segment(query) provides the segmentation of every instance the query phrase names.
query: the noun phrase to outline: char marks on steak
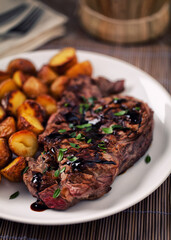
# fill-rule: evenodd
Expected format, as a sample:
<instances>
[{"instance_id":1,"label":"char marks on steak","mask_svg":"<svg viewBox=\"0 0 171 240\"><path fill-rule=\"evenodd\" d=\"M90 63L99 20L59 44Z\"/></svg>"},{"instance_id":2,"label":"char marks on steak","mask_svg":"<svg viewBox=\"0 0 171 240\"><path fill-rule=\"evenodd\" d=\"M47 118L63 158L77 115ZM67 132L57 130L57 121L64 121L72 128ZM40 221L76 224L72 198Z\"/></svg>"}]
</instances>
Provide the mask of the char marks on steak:
<instances>
[{"instance_id":1,"label":"char marks on steak","mask_svg":"<svg viewBox=\"0 0 171 240\"><path fill-rule=\"evenodd\" d=\"M39 142L44 145L44 152L35 160L32 158L27 158L28 162L28 169L24 176L24 181L32 195L36 197L40 200L49 208L64 210L82 200L99 198L109 191L116 176L130 167L146 152L152 140L153 124L153 113L146 103L132 97L117 95L112 95L108 97L109 91L113 94L112 90L104 87L104 91L92 82L101 81L102 86L103 77L96 80L83 76L77 79L72 79L61 100L58 104L58 111L50 117L45 132L39 136ZM61 193L56 198L54 194L56 190Z\"/></svg>"}]
</instances>

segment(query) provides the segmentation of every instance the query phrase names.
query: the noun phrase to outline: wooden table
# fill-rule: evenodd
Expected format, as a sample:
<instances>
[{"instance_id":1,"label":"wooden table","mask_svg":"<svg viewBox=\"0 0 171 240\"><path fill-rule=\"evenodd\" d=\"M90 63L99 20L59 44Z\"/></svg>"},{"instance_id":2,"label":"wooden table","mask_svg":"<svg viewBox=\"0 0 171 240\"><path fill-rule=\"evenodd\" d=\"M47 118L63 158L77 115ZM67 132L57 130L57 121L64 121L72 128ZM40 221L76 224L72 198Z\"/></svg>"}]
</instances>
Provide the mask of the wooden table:
<instances>
[{"instance_id":1,"label":"wooden table","mask_svg":"<svg viewBox=\"0 0 171 240\"><path fill-rule=\"evenodd\" d=\"M167 240L171 239L170 227L171 209L169 200L170 196L170 181L171 177L167 177L169 178L152 194L144 200L129 209L107 218L91 222L81 224L64 226L37 226L15 223L9 221L3 220L0 221L0 239L7 239L30 240L43 239L84 240L105 240L114 239L126 240L130 239L139 240L147 240L158 239ZM152 42L144 44L123 46L124 45L114 45L97 40L87 34L82 28L79 23L79 19L77 15L78 11L78 1L70 0L42 0L47 4L57 10L69 16L69 21L66 26L67 28L67 33L64 37L50 41L39 49L49 49L62 48L68 46L72 46L77 49L93 51L113 56L117 58L122 59L140 68L151 75L156 79L171 93L171 27L164 36Z\"/></svg>"}]
</instances>

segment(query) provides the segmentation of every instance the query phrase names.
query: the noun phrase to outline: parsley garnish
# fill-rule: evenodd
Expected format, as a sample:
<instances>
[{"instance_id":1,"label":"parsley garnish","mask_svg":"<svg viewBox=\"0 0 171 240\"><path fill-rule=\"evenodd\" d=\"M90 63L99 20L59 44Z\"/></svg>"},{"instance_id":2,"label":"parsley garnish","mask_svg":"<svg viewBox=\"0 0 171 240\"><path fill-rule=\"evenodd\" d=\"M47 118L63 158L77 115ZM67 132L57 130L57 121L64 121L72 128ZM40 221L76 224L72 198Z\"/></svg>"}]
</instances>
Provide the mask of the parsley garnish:
<instances>
[{"instance_id":1,"label":"parsley garnish","mask_svg":"<svg viewBox=\"0 0 171 240\"><path fill-rule=\"evenodd\" d=\"M99 106L97 109L96 108L94 112L96 113L100 112L103 108L103 106Z\"/></svg>"},{"instance_id":2,"label":"parsley garnish","mask_svg":"<svg viewBox=\"0 0 171 240\"><path fill-rule=\"evenodd\" d=\"M116 129L125 130L130 129L125 127L124 127L120 125L112 125L108 128L102 128L102 131L107 134L109 134L113 133L113 130Z\"/></svg>"},{"instance_id":3,"label":"parsley garnish","mask_svg":"<svg viewBox=\"0 0 171 240\"><path fill-rule=\"evenodd\" d=\"M66 132L66 129L62 129L58 130L59 133L63 133Z\"/></svg>"},{"instance_id":4,"label":"parsley garnish","mask_svg":"<svg viewBox=\"0 0 171 240\"><path fill-rule=\"evenodd\" d=\"M105 141L104 143L103 141L99 143L98 146L100 149L105 150L107 149L105 145Z\"/></svg>"},{"instance_id":5,"label":"parsley garnish","mask_svg":"<svg viewBox=\"0 0 171 240\"><path fill-rule=\"evenodd\" d=\"M122 111L114 113L115 116L122 116L128 113L128 110L122 110Z\"/></svg>"},{"instance_id":6,"label":"parsley garnish","mask_svg":"<svg viewBox=\"0 0 171 240\"><path fill-rule=\"evenodd\" d=\"M59 161L61 161L63 158L63 152L67 151L67 148L65 148L61 149L63 148L59 149L58 160Z\"/></svg>"},{"instance_id":7,"label":"parsley garnish","mask_svg":"<svg viewBox=\"0 0 171 240\"><path fill-rule=\"evenodd\" d=\"M77 160L78 158L75 156L69 156L67 157L70 162L73 162Z\"/></svg>"},{"instance_id":8,"label":"parsley garnish","mask_svg":"<svg viewBox=\"0 0 171 240\"><path fill-rule=\"evenodd\" d=\"M59 188L57 189L56 189L53 195L53 198L57 198L60 194L61 190Z\"/></svg>"},{"instance_id":9,"label":"parsley garnish","mask_svg":"<svg viewBox=\"0 0 171 240\"><path fill-rule=\"evenodd\" d=\"M22 173L22 175L26 173L29 168L27 165L23 170Z\"/></svg>"},{"instance_id":10,"label":"parsley garnish","mask_svg":"<svg viewBox=\"0 0 171 240\"><path fill-rule=\"evenodd\" d=\"M88 105L90 104L84 103L83 103L79 105L79 110L80 114L82 114L88 110L90 106Z\"/></svg>"},{"instance_id":11,"label":"parsley garnish","mask_svg":"<svg viewBox=\"0 0 171 240\"><path fill-rule=\"evenodd\" d=\"M69 103L65 103L64 106L64 107L68 107L69 105Z\"/></svg>"},{"instance_id":12,"label":"parsley garnish","mask_svg":"<svg viewBox=\"0 0 171 240\"><path fill-rule=\"evenodd\" d=\"M151 158L148 154L145 159L145 162L148 164L151 160Z\"/></svg>"},{"instance_id":13,"label":"parsley garnish","mask_svg":"<svg viewBox=\"0 0 171 240\"><path fill-rule=\"evenodd\" d=\"M59 169L55 171L54 175L55 177L59 177L60 171Z\"/></svg>"},{"instance_id":14,"label":"parsley garnish","mask_svg":"<svg viewBox=\"0 0 171 240\"><path fill-rule=\"evenodd\" d=\"M76 137L77 140L81 140L80 141L85 139L85 136L83 134L79 133Z\"/></svg>"},{"instance_id":15,"label":"parsley garnish","mask_svg":"<svg viewBox=\"0 0 171 240\"><path fill-rule=\"evenodd\" d=\"M10 199L14 199L19 196L19 191L18 191L14 193L8 198Z\"/></svg>"},{"instance_id":16,"label":"parsley garnish","mask_svg":"<svg viewBox=\"0 0 171 240\"><path fill-rule=\"evenodd\" d=\"M88 144L91 143L92 139L88 139L87 142Z\"/></svg>"},{"instance_id":17,"label":"parsley garnish","mask_svg":"<svg viewBox=\"0 0 171 240\"><path fill-rule=\"evenodd\" d=\"M62 148L59 150L63 152L67 151L67 148Z\"/></svg>"},{"instance_id":18,"label":"parsley garnish","mask_svg":"<svg viewBox=\"0 0 171 240\"><path fill-rule=\"evenodd\" d=\"M141 110L140 109L140 107L135 107L134 109L137 111Z\"/></svg>"},{"instance_id":19,"label":"parsley garnish","mask_svg":"<svg viewBox=\"0 0 171 240\"><path fill-rule=\"evenodd\" d=\"M71 122L69 125L70 128L73 128L74 126L73 122L72 124Z\"/></svg>"},{"instance_id":20,"label":"parsley garnish","mask_svg":"<svg viewBox=\"0 0 171 240\"><path fill-rule=\"evenodd\" d=\"M73 143L68 143L72 146L71 147L78 149L81 147L77 144Z\"/></svg>"},{"instance_id":21,"label":"parsley garnish","mask_svg":"<svg viewBox=\"0 0 171 240\"><path fill-rule=\"evenodd\" d=\"M93 105L94 103L95 100L96 102L97 98L95 97L90 97L89 99L88 97L88 102Z\"/></svg>"},{"instance_id":22,"label":"parsley garnish","mask_svg":"<svg viewBox=\"0 0 171 240\"><path fill-rule=\"evenodd\" d=\"M63 167L60 171L60 173L64 172L66 168L67 167Z\"/></svg>"},{"instance_id":23,"label":"parsley garnish","mask_svg":"<svg viewBox=\"0 0 171 240\"><path fill-rule=\"evenodd\" d=\"M90 127L93 126L89 123L85 123L87 124L77 125L76 126L76 127L81 129Z\"/></svg>"},{"instance_id":24,"label":"parsley garnish","mask_svg":"<svg viewBox=\"0 0 171 240\"><path fill-rule=\"evenodd\" d=\"M75 138L76 136L76 132L72 132L70 135L70 137Z\"/></svg>"}]
</instances>

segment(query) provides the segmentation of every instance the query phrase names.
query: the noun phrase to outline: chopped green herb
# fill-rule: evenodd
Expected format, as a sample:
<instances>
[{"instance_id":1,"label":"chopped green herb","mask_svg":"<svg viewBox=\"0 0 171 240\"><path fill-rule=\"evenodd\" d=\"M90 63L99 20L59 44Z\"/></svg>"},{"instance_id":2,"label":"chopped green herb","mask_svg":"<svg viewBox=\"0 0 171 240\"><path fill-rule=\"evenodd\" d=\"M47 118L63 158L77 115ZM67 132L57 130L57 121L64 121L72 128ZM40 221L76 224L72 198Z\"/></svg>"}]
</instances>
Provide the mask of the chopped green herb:
<instances>
[{"instance_id":1,"label":"chopped green herb","mask_svg":"<svg viewBox=\"0 0 171 240\"><path fill-rule=\"evenodd\" d=\"M93 126L89 123L85 123L87 124L77 125L76 126L76 127L81 129L90 127Z\"/></svg>"},{"instance_id":2,"label":"chopped green herb","mask_svg":"<svg viewBox=\"0 0 171 240\"><path fill-rule=\"evenodd\" d=\"M72 146L71 147L78 149L81 147L77 144L73 143L68 143Z\"/></svg>"},{"instance_id":3,"label":"chopped green herb","mask_svg":"<svg viewBox=\"0 0 171 240\"><path fill-rule=\"evenodd\" d=\"M97 98L95 97L90 97L89 99L88 97L88 102L93 105L94 103L95 100L96 102Z\"/></svg>"},{"instance_id":4,"label":"chopped green herb","mask_svg":"<svg viewBox=\"0 0 171 240\"><path fill-rule=\"evenodd\" d=\"M85 102L86 104L87 100L84 96L81 96L84 102Z\"/></svg>"},{"instance_id":5,"label":"chopped green herb","mask_svg":"<svg viewBox=\"0 0 171 240\"><path fill-rule=\"evenodd\" d=\"M148 154L145 159L145 162L148 164L151 160L151 158Z\"/></svg>"},{"instance_id":6,"label":"chopped green herb","mask_svg":"<svg viewBox=\"0 0 171 240\"><path fill-rule=\"evenodd\" d=\"M140 107L135 107L135 110L138 111L140 110Z\"/></svg>"},{"instance_id":7,"label":"chopped green herb","mask_svg":"<svg viewBox=\"0 0 171 240\"><path fill-rule=\"evenodd\" d=\"M63 148L59 149L60 151L65 152L67 151L67 148Z\"/></svg>"},{"instance_id":8,"label":"chopped green herb","mask_svg":"<svg viewBox=\"0 0 171 240\"><path fill-rule=\"evenodd\" d=\"M77 160L78 158L75 156L69 156L67 157L70 162L73 162Z\"/></svg>"},{"instance_id":9,"label":"chopped green herb","mask_svg":"<svg viewBox=\"0 0 171 240\"><path fill-rule=\"evenodd\" d=\"M57 131L60 133L63 133L67 131L65 129L61 129Z\"/></svg>"},{"instance_id":10,"label":"chopped green herb","mask_svg":"<svg viewBox=\"0 0 171 240\"><path fill-rule=\"evenodd\" d=\"M117 97L112 100L115 101L116 101L120 99L118 98Z\"/></svg>"},{"instance_id":11,"label":"chopped green herb","mask_svg":"<svg viewBox=\"0 0 171 240\"><path fill-rule=\"evenodd\" d=\"M8 198L10 199L14 199L19 196L19 191L18 191L14 193Z\"/></svg>"},{"instance_id":12,"label":"chopped green herb","mask_svg":"<svg viewBox=\"0 0 171 240\"><path fill-rule=\"evenodd\" d=\"M47 173L45 172L49 169L48 168L47 166L43 171L42 173L45 174L43 173Z\"/></svg>"},{"instance_id":13,"label":"chopped green herb","mask_svg":"<svg viewBox=\"0 0 171 240\"><path fill-rule=\"evenodd\" d=\"M47 152L44 151L40 154L45 154Z\"/></svg>"},{"instance_id":14,"label":"chopped green herb","mask_svg":"<svg viewBox=\"0 0 171 240\"><path fill-rule=\"evenodd\" d=\"M76 137L77 140L81 140L80 141L85 139L85 136L83 134L79 133Z\"/></svg>"},{"instance_id":15,"label":"chopped green herb","mask_svg":"<svg viewBox=\"0 0 171 240\"><path fill-rule=\"evenodd\" d=\"M73 122L72 124L71 122L69 125L70 128L73 128L74 126Z\"/></svg>"},{"instance_id":16,"label":"chopped green herb","mask_svg":"<svg viewBox=\"0 0 171 240\"><path fill-rule=\"evenodd\" d=\"M87 142L88 144L91 143L92 139L88 139Z\"/></svg>"},{"instance_id":17,"label":"chopped green herb","mask_svg":"<svg viewBox=\"0 0 171 240\"><path fill-rule=\"evenodd\" d=\"M96 108L94 112L96 113L100 112L103 108L103 106L99 106L97 109Z\"/></svg>"},{"instance_id":18,"label":"chopped green herb","mask_svg":"<svg viewBox=\"0 0 171 240\"><path fill-rule=\"evenodd\" d=\"M66 169L66 167L63 167L60 171L60 173L64 172Z\"/></svg>"},{"instance_id":19,"label":"chopped green herb","mask_svg":"<svg viewBox=\"0 0 171 240\"><path fill-rule=\"evenodd\" d=\"M63 158L63 151L60 150L58 156L58 161L60 162Z\"/></svg>"},{"instance_id":20,"label":"chopped green herb","mask_svg":"<svg viewBox=\"0 0 171 240\"><path fill-rule=\"evenodd\" d=\"M59 177L60 173L60 170L59 169L55 171L54 175L55 177Z\"/></svg>"},{"instance_id":21,"label":"chopped green herb","mask_svg":"<svg viewBox=\"0 0 171 240\"><path fill-rule=\"evenodd\" d=\"M76 136L76 132L72 132L70 135L70 137L75 138Z\"/></svg>"},{"instance_id":22,"label":"chopped green herb","mask_svg":"<svg viewBox=\"0 0 171 240\"><path fill-rule=\"evenodd\" d=\"M57 198L60 194L61 190L59 188L57 189L56 189L53 195L53 198Z\"/></svg>"},{"instance_id":23,"label":"chopped green herb","mask_svg":"<svg viewBox=\"0 0 171 240\"><path fill-rule=\"evenodd\" d=\"M89 108L90 107L89 104L85 103L79 105L79 110L80 114L82 114L86 112Z\"/></svg>"},{"instance_id":24,"label":"chopped green herb","mask_svg":"<svg viewBox=\"0 0 171 240\"><path fill-rule=\"evenodd\" d=\"M128 113L128 110L122 110L122 111L114 113L115 116L122 116Z\"/></svg>"},{"instance_id":25,"label":"chopped green herb","mask_svg":"<svg viewBox=\"0 0 171 240\"><path fill-rule=\"evenodd\" d=\"M86 132L88 132L93 128L89 127L87 129L86 127Z\"/></svg>"},{"instance_id":26,"label":"chopped green herb","mask_svg":"<svg viewBox=\"0 0 171 240\"><path fill-rule=\"evenodd\" d=\"M98 146L100 149L105 150L107 149L105 145L105 142L103 141L99 143Z\"/></svg>"},{"instance_id":27,"label":"chopped green herb","mask_svg":"<svg viewBox=\"0 0 171 240\"><path fill-rule=\"evenodd\" d=\"M113 129L111 125L109 128L102 128L102 131L107 134L109 134L113 133Z\"/></svg>"},{"instance_id":28,"label":"chopped green herb","mask_svg":"<svg viewBox=\"0 0 171 240\"><path fill-rule=\"evenodd\" d=\"M64 106L64 107L68 107L69 105L69 103L65 103Z\"/></svg>"},{"instance_id":29,"label":"chopped green herb","mask_svg":"<svg viewBox=\"0 0 171 240\"><path fill-rule=\"evenodd\" d=\"M22 173L22 175L26 173L29 168L27 165L23 170Z\"/></svg>"}]
</instances>

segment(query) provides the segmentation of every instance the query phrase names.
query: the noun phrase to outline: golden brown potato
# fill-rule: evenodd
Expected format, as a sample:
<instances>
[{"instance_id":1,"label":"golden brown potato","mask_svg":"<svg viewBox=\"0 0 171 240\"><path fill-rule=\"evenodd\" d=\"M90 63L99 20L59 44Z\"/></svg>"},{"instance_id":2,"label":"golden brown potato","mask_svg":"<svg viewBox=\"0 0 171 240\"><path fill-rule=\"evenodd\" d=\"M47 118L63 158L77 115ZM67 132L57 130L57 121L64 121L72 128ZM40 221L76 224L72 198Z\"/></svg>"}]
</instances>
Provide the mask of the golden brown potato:
<instances>
[{"instance_id":1,"label":"golden brown potato","mask_svg":"<svg viewBox=\"0 0 171 240\"><path fill-rule=\"evenodd\" d=\"M5 118L6 114L3 108L0 106L0 122Z\"/></svg>"},{"instance_id":2,"label":"golden brown potato","mask_svg":"<svg viewBox=\"0 0 171 240\"><path fill-rule=\"evenodd\" d=\"M9 138L11 134L12 135L16 130L16 125L15 121L13 117L8 117L0 123L0 137Z\"/></svg>"},{"instance_id":3,"label":"golden brown potato","mask_svg":"<svg viewBox=\"0 0 171 240\"><path fill-rule=\"evenodd\" d=\"M2 99L2 102L1 100L2 105L8 114L9 112L10 116L11 114L15 116L16 114L17 116L17 110L20 105L26 100L26 96L20 91L19 90L15 90L10 92Z\"/></svg>"},{"instance_id":4,"label":"golden brown potato","mask_svg":"<svg viewBox=\"0 0 171 240\"><path fill-rule=\"evenodd\" d=\"M4 167L9 163L11 155L11 153L8 147L8 145L6 139L2 138L0 138L0 169Z\"/></svg>"},{"instance_id":5,"label":"golden brown potato","mask_svg":"<svg viewBox=\"0 0 171 240\"><path fill-rule=\"evenodd\" d=\"M35 133L35 134L39 134L43 132L44 130L44 128L38 119L34 117L24 113L19 117L17 126L19 130L24 129L26 129Z\"/></svg>"},{"instance_id":6,"label":"golden brown potato","mask_svg":"<svg viewBox=\"0 0 171 240\"><path fill-rule=\"evenodd\" d=\"M52 115L51 114L56 112L57 108L57 104L55 100L55 99L48 95L44 95L46 94L42 95L41 95L37 97L36 101L45 108L46 111L48 115Z\"/></svg>"},{"instance_id":7,"label":"golden brown potato","mask_svg":"<svg viewBox=\"0 0 171 240\"><path fill-rule=\"evenodd\" d=\"M79 75L86 75L91 76L92 74L92 66L90 62L89 61L85 61L80 63L79 63L75 65L68 70L67 69L66 76L67 76L71 78L73 77L77 77Z\"/></svg>"},{"instance_id":8,"label":"golden brown potato","mask_svg":"<svg viewBox=\"0 0 171 240\"><path fill-rule=\"evenodd\" d=\"M35 98L40 95L42 94L46 94L48 91L48 89L46 85L41 82L38 78L32 76L28 78L26 82L25 82L23 86L23 90L27 96L31 98Z\"/></svg>"},{"instance_id":9,"label":"golden brown potato","mask_svg":"<svg viewBox=\"0 0 171 240\"><path fill-rule=\"evenodd\" d=\"M12 162L0 171L0 172L4 177L10 181L14 182L18 182L22 181L22 173L23 171L26 166L26 162L24 158L25 157L20 156L20 157L15 158Z\"/></svg>"},{"instance_id":10,"label":"golden brown potato","mask_svg":"<svg viewBox=\"0 0 171 240\"><path fill-rule=\"evenodd\" d=\"M45 84L49 84L53 82L58 76L48 65L45 65L39 70L38 74L38 78L42 80L41 81Z\"/></svg>"},{"instance_id":11,"label":"golden brown potato","mask_svg":"<svg viewBox=\"0 0 171 240\"><path fill-rule=\"evenodd\" d=\"M15 59L10 62L8 66L7 70L12 76L13 74L13 73L19 70L27 74L34 75L36 74L36 70L35 67L32 62L26 59L19 58L21 59Z\"/></svg>"},{"instance_id":12,"label":"golden brown potato","mask_svg":"<svg viewBox=\"0 0 171 240\"><path fill-rule=\"evenodd\" d=\"M35 117L42 123L44 123L46 118L46 114L45 110L40 104L33 100L27 100L17 109L17 113L18 117L22 115L24 114L22 113L24 113L31 116Z\"/></svg>"},{"instance_id":13,"label":"golden brown potato","mask_svg":"<svg viewBox=\"0 0 171 240\"><path fill-rule=\"evenodd\" d=\"M19 89L18 88L17 86L12 79L8 79L4 81L0 84L0 100L8 93L11 91Z\"/></svg>"},{"instance_id":14,"label":"golden brown potato","mask_svg":"<svg viewBox=\"0 0 171 240\"><path fill-rule=\"evenodd\" d=\"M57 73L62 74L68 69L77 63L77 61L76 52L74 48L70 47L62 49L58 54L57 54L51 58L49 63L50 67L52 67Z\"/></svg>"},{"instance_id":15,"label":"golden brown potato","mask_svg":"<svg viewBox=\"0 0 171 240\"><path fill-rule=\"evenodd\" d=\"M34 155L38 149L38 143L36 135L32 132L27 130L20 130L22 131L15 132L9 139L9 146L10 148L16 155L26 157L30 157L34 156Z\"/></svg>"},{"instance_id":16,"label":"golden brown potato","mask_svg":"<svg viewBox=\"0 0 171 240\"><path fill-rule=\"evenodd\" d=\"M56 98L60 98L62 94L69 82L69 78L65 76L61 76L57 78L52 84L50 88L52 95Z\"/></svg>"},{"instance_id":17,"label":"golden brown potato","mask_svg":"<svg viewBox=\"0 0 171 240\"><path fill-rule=\"evenodd\" d=\"M4 81L6 79L10 78L10 73L4 71L0 71L0 82Z\"/></svg>"},{"instance_id":18,"label":"golden brown potato","mask_svg":"<svg viewBox=\"0 0 171 240\"><path fill-rule=\"evenodd\" d=\"M16 71L13 75L13 78L12 78L16 85L20 88L21 88L26 80L27 80L28 76L28 75L25 74L21 71L20 70Z\"/></svg>"}]
</instances>

